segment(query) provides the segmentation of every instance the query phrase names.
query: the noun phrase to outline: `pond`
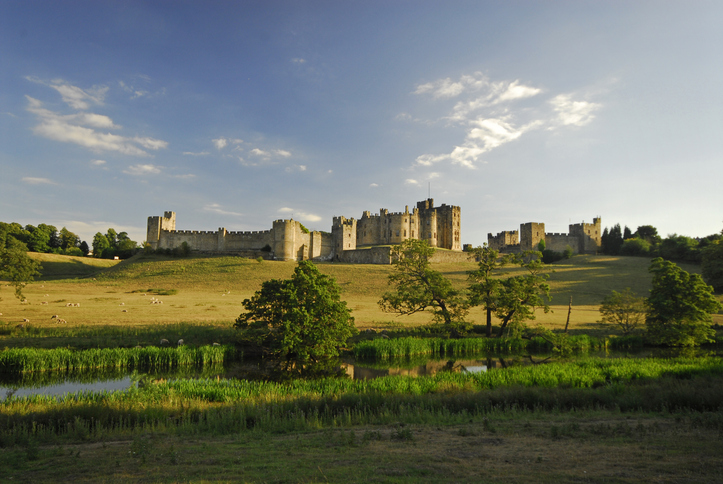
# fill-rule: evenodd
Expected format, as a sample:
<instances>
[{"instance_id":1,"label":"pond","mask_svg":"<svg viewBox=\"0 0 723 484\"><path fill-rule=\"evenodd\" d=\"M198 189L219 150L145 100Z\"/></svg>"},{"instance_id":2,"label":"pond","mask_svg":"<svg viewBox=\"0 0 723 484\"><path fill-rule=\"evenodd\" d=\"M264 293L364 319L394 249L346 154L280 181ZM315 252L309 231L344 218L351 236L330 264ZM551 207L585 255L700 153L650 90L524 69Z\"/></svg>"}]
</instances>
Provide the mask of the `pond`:
<instances>
[{"instance_id":1,"label":"pond","mask_svg":"<svg viewBox=\"0 0 723 484\"><path fill-rule=\"evenodd\" d=\"M279 372L274 373L268 363L262 360L251 360L201 369L194 368L183 368L169 372L131 372L117 369L95 370L72 374L57 372L28 373L14 377L0 376L0 402L12 395L18 397L37 395L60 396L68 393L124 390L150 382L172 379L192 378L267 380L283 379ZM394 375L415 377L433 375L440 372L468 372L473 373L502 370L515 366L539 364L549 361L563 361L559 357L552 355L505 354L501 355L480 354L456 358L417 357L409 359L382 361L358 361L352 358L345 358L334 364L330 372L327 368L323 376L334 374L359 380L370 379ZM608 351L592 352L574 356L566 360L592 357L603 358L670 358L680 356L723 356L723 350L719 347L708 348L664 349L646 349L635 351Z\"/></svg>"}]
</instances>

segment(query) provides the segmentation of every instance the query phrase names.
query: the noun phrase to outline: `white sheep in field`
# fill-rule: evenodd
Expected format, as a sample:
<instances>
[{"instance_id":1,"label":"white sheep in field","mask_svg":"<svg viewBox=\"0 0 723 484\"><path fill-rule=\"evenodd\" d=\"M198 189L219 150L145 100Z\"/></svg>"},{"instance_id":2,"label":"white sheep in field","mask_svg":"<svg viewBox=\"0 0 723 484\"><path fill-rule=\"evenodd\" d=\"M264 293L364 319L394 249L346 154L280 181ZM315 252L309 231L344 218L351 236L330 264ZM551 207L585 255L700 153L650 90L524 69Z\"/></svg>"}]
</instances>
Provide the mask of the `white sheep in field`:
<instances>
[{"instance_id":1,"label":"white sheep in field","mask_svg":"<svg viewBox=\"0 0 723 484\"><path fill-rule=\"evenodd\" d=\"M52 315L50 319L55 319L59 318L59 315L55 314L53 315Z\"/></svg>"},{"instance_id":2,"label":"white sheep in field","mask_svg":"<svg viewBox=\"0 0 723 484\"><path fill-rule=\"evenodd\" d=\"M179 339L177 343L177 346L182 346L184 345L184 341L183 339Z\"/></svg>"},{"instance_id":3,"label":"white sheep in field","mask_svg":"<svg viewBox=\"0 0 723 484\"><path fill-rule=\"evenodd\" d=\"M129 310L123 309L122 312L127 313L128 311Z\"/></svg>"},{"instance_id":4,"label":"white sheep in field","mask_svg":"<svg viewBox=\"0 0 723 484\"><path fill-rule=\"evenodd\" d=\"M164 338L160 340L160 346L166 346L170 344L169 340L168 340Z\"/></svg>"},{"instance_id":5,"label":"white sheep in field","mask_svg":"<svg viewBox=\"0 0 723 484\"><path fill-rule=\"evenodd\" d=\"M48 302L47 301L43 301L39 304L42 305L48 305Z\"/></svg>"},{"instance_id":6,"label":"white sheep in field","mask_svg":"<svg viewBox=\"0 0 723 484\"><path fill-rule=\"evenodd\" d=\"M23 322L25 323L29 323L31 321L27 318L23 318Z\"/></svg>"},{"instance_id":7,"label":"white sheep in field","mask_svg":"<svg viewBox=\"0 0 723 484\"><path fill-rule=\"evenodd\" d=\"M215 342L211 345L214 346L220 346L220 344Z\"/></svg>"}]
</instances>

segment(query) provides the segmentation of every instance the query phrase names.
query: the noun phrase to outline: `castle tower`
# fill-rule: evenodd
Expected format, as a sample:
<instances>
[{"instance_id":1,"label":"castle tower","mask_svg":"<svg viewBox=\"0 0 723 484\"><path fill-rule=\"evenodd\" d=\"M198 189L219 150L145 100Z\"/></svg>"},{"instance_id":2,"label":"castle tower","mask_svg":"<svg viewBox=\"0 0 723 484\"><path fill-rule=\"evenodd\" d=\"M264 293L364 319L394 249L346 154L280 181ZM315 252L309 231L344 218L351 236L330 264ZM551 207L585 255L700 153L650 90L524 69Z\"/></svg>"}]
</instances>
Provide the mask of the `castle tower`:
<instances>
[{"instance_id":1,"label":"castle tower","mask_svg":"<svg viewBox=\"0 0 723 484\"><path fill-rule=\"evenodd\" d=\"M274 243L273 247L274 257L277 260L289 261L290 260L298 260L295 249L296 222L293 220L277 220L273 222L273 233Z\"/></svg>"},{"instance_id":2,"label":"castle tower","mask_svg":"<svg viewBox=\"0 0 723 484\"><path fill-rule=\"evenodd\" d=\"M340 254L345 250L356 250L357 234L357 222L354 218L348 219L342 216L333 217L332 234L334 254Z\"/></svg>"},{"instance_id":3,"label":"castle tower","mask_svg":"<svg viewBox=\"0 0 723 484\"><path fill-rule=\"evenodd\" d=\"M176 223L176 216L175 212L169 211L165 211L163 217L157 216L149 216L147 224L147 234L146 241L154 251L158 249L162 231L175 231Z\"/></svg>"},{"instance_id":4,"label":"castle tower","mask_svg":"<svg viewBox=\"0 0 723 484\"><path fill-rule=\"evenodd\" d=\"M520 247L522 251L531 250L537 250L537 247L540 241L545 239L545 223L540 223L528 222L530 223L521 224L519 233L520 235Z\"/></svg>"}]
</instances>

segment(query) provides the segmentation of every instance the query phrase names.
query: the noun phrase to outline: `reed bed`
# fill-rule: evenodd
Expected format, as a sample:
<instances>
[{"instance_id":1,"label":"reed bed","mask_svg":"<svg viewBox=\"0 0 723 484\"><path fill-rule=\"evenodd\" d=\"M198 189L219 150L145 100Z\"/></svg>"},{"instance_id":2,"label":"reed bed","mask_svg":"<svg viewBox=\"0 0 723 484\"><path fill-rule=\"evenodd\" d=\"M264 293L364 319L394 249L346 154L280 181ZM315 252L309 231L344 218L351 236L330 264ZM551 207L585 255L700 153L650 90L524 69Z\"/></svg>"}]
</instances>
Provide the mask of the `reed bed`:
<instances>
[{"instance_id":1,"label":"reed bed","mask_svg":"<svg viewBox=\"0 0 723 484\"><path fill-rule=\"evenodd\" d=\"M449 356L455 357L476 354L488 353L504 354L524 352L550 352L555 347L548 341L538 337L530 339L510 338L468 338L460 339L403 337L392 339L380 338L361 341L354 346L354 354L356 358L364 360L384 360L398 358L407 358L420 355ZM644 346L641 338L621 338L599 339L583 335L568 337L566 343L573 352L585 352L598 349L611 348L630 349Z\"/></svg>"},{"instance_id":2,"label":"reed bed","mask_svg":"<svg viewBox=\"0 0 723 484\"><path fill-rule=\"evenodd\" d=\"M28 436L47 441L64 434L72 439L89 439L142 431L201 432L228 433L254 429L284 431L342 425L386 423L402 421L428 423L497 411L522 412L587 410L723 412L723 361L718 357L669 359L615 360L590 358L583 361L514 368L478 374L443 373L428 377L387 377L374 380L333 379L299 380L283 383L225 380L182 380L153 383L122 391L93 393L83 392L57 397L47 396L11 397L0 403L0 446L11 445Z\"/></svg>"},{"instance_id":3,"label":"reed bed","mask_svg":"<svg viewBox=\"0 0 723 484\"><path fill-rule=\"evenodd\" d=\"M184 346L173 348L148 347L144 348L106 348L82 350L77 351L63 348L49 350L32 348L20 348L10 349L0 352L0 373L14 375L32 372L58 371L63 372L77 372L85 370L103 368L118 368L146 370L166 370L190 365L201 366L221 364L234 358L235 350L232 346L202 346L197 348Z\"/></svg>"}]
</instances>

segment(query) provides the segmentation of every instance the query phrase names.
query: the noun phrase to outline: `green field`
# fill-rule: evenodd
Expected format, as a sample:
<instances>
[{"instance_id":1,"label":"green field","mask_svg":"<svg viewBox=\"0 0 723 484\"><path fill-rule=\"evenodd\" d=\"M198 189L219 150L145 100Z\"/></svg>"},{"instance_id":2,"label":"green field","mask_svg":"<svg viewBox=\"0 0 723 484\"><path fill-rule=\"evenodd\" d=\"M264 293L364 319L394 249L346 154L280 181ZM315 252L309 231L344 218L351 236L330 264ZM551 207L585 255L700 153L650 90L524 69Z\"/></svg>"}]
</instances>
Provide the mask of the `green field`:
<instances>
[{"instance_id":1,"label":"green field","mask_svg":"<svg viewBox=\"0 0 723 484\"><path fill-rule=\"evenodd\" d=\"M294 262L258 261L233 257L194 258L178 259L138 256L122 262L49 255L31 254L44 264L43 277L26 288L27 304L19 304L8 287L0 292L0 320L15 325L29 318L31 326L53 326L51 316L56 314L67 321L67 326L148 326L183 322L227 326L242 312L242 301L260 289L261 283L269 279L290 277L295 266ZM570 296L573 303L571 327L574 331L600 334L598 304L612 290L620 290L629 287L639 294L646 295L650 287L649 260L643 258L596 256L576 256L569 260L552 265L550 278L553 312L546 314L539 312L537 321L552 329L564 327ZM382 312L377 304L383 292L388 290L387 281L391 266L320 263L319 267L322 272L335 278L343 290L342 297L353 311L357 328L399 328L430 323L430 315L398 316ZM476 267L473 263L434 265L460 288L465 287L468 271ZM473 322L482 323L484 319L479 308L472 308L469 319ZM698 266L683 266L687 271L698 272ZM723 324L723 316L715 315L715 321ZM160 300L163 304L151 304L151 297ZM80 307L68 307L68 303L80 303Z\"/></svg>"},{"instance_id":2,"label":"green field","mask_svg":"<svg viewBox=\"0 0 723 484\"><path fill-rule=\"evenodd\" d=\"M387 377L376 380L292 380L285 383L239 381L214 378L202 380L155 379L125 392L11 399L0 403L0 481L15 482L474 482L723 482L723 455L717 450L723 437L723 361L710 350L711 355L664 360L648 358L611 360L592 358L474 374L444 373L431 377ZM159 358L166 353L148 347L183 338L190 349L234 342L233 322L247 299L269 278L289 278L296 263L252 260L230 257L194 258L136 257L123 262L31 254L43 263L43 276L25 289L26 303L16 300L11 287L0 287L0 343L9 358L40 370L87 365L82 359L96 350L110 367L135 367L137 358ZM587 334L601 341L615 330L598 326L598 303L611 291L629 287L642 296L650 290L649 259L599 256L577 256L549 267L553 313L538 313L538 322L551 329L563 328L572 296L571 334L583 344ZM337 280L359 328L402 329L429 324L430 314L400 317L380 312L377 302L387 286L391 266L321 263L319 269ZM458 345L485 345L487 340L454 342L409 340L404 353L443 352L456 355ZM476 264L435 264L459 289L466 286L467 273ZM484 317L477 308L468 319L480 325ZM687 271L698 272L697 266L683 266Z\"/></svg>"}]
</instances>

